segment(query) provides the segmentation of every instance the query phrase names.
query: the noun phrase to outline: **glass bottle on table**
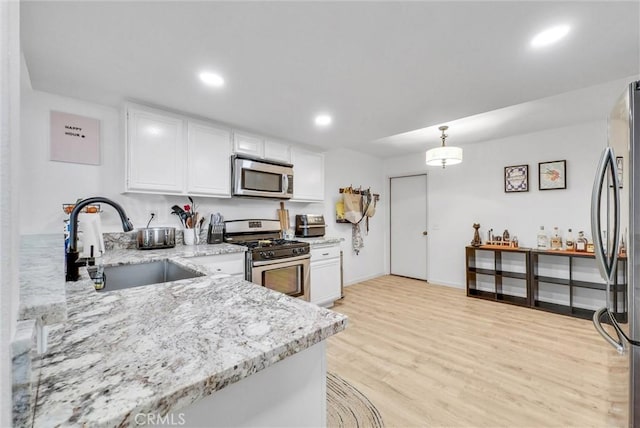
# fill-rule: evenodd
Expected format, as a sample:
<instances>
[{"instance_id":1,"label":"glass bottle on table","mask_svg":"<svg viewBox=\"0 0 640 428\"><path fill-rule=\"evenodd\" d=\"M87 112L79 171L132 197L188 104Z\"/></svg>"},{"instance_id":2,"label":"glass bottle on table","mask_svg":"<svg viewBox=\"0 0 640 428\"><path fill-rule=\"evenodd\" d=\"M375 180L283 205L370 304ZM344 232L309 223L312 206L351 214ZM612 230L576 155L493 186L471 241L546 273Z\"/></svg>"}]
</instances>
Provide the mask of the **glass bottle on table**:
<instances>
[{"instance_id":1,"label":"glass bottle on table","mask_svg":"<svg viewBox=\"0 0 640 428\"><path fill-rule=\"evenodd\" d=\"M562 248L562 239L559 234L558 227L554 227L554 232L550 240L550 246L551 250L561 250Z\"/></svg>"},{"instance_id":2,"label":"glass bottle on table","mask_svg":"<svg viewBox=\"0 0 640 428\"><path fill-rule=\"evenodd\" d=\"M575 251L575 244L572 229L568 229L567 237L565 242L565 246L567 251Z\"/></svg>"},{"instance_id":3,"label":"glass bottle on table","mask_svg":"<svg viewBox=\"0 0 640 428\"><path fill-rule=\"evenodd\" d=\"M587 250L587 246L588 242L584 235L584 231L579 231L578 236L578 237L575 242L575 251L580 252L586 252Z\"/></svg>"},{"instance_id":4,"label":"glass bottle on table","mask_svg":"<svg viewBox=\"0 0 640 428\"><path fill-rule=\"evenodd\" d=\"M548 237L545 231L544 230L544 226L540 226L540 229L537 235L537 248L543 250L549 249L548 248Z\"/></svg>"}]
</instances>

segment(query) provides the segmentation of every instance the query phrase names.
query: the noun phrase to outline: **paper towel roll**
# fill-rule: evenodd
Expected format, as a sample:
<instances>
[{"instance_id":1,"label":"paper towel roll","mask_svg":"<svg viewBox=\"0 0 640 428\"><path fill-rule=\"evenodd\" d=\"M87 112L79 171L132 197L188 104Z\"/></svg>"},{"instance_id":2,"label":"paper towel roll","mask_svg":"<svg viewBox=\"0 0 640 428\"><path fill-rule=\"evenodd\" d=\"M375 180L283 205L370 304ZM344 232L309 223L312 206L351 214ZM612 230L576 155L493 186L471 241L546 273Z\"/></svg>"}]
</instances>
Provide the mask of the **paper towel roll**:
<instances>
[{"instance_id":1,"label":"paper towel roll","mask_svg":"<svg viewBox=\"0 0 640 428\"><path fill-rule=\"evenodd\" d=\"M92 245L94 248L94 256L99 256L101 251L104 252L104 243L102 234L100 214L96 213L80 213L78 217L78 231L82 233L82 245L83 249L79 257L90 257L91 247Z\"/></svg>"}]
</instances>

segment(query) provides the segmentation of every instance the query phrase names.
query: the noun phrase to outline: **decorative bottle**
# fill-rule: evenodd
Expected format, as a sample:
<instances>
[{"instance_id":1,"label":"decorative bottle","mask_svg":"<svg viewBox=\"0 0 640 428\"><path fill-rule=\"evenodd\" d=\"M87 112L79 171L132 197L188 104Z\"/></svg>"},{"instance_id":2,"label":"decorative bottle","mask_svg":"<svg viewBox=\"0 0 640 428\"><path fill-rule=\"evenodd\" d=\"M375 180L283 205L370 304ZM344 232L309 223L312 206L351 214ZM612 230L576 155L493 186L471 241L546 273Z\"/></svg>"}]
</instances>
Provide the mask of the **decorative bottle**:
<instances>
[{"instance_id":1,"label":"decorative bottle","mask_svg":"<svg viewBox=\"0 0 640 428\"><path fill-rule=\"evenodd\" d=\"M540 226L540 230L537 235L537 248L540 249L544 250L548 249L548 237L545 231L544 230L544 226Z\"/></svg>"},{"instance_id":2,"label":"decorative bottle","mask_svg":"<svg viewBox=\"0 0 640 428\"><path fill-rule=\"evenodd\" d=\"M554 227L554 232L550 240L551 246L550 244L551 250L562 250L562 239L559 234L558 231L558 227Z\"/></svg>"},{"instance_id":3,"label":"decorative bottle","mask_svg":"<svg viewBox=\"0 0 640 428\"><path fill-rule=\"evenodd\" d=\"M578 237L575 242L575 251L580 252L586 252L587 248L587 244L588 242L584 235L584 231L579 231L578 236Z\"/></svg>"},{"instance_id":4,"label":"decorative bottle","mask_svg":"<svg viewBox=\"0 0 640 428\"><path fill-rule=\"evenodd\" d=\"M574 251L575 249L575 244L573 236L572 229L568 229L567 237L565 242L566 250L569 251Z\"/></svg>"}]
</instances>

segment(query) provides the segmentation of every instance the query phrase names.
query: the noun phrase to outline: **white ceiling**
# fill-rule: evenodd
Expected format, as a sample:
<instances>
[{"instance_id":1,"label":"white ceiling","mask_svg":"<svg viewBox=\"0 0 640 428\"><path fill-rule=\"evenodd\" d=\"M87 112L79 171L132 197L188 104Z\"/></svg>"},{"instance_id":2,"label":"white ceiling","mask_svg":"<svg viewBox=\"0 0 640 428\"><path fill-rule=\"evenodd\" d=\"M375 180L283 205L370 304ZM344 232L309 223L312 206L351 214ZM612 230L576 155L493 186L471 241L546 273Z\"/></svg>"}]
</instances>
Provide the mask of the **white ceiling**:
<instances>
[{"instance_id":1,"label":"white ceiling","mask_svg":"<svg viewBox=\"0 0 640 428\"><path fill-rule=\"evenodd\" d=\"M346 147L384 157L416 152L440 144L438 125L450 125L448 144L465 144L599 118L624 87L625 79L640 73L640 1L566 2L478 2L97 2L22 1L21 10L22 47L34 89L116 106L127 98L197 115L281 139L331 148ZM536 50L527 44L535 33L560 22L573 27L568 37L555 46ZM221 90L202 87L196 76L201 69L217 70L228 82ZM319 130L313 124L313 116L320 111L332 113L335 122L327 129Z\"/></svg>"}]
</instances>

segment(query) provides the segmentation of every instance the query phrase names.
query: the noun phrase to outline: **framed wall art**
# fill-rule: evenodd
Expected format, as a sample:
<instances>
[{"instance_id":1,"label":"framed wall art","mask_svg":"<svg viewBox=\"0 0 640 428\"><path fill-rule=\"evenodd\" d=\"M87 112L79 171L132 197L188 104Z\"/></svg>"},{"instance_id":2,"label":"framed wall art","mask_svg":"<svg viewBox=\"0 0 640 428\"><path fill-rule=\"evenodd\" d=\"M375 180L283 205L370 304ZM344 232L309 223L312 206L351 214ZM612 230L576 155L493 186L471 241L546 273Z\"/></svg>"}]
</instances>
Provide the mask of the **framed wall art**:
<instances>
[{"instance_id":1,"label":"framed wall art","mask_svg":"<svg viewBox=\"0 0 640 428\"><path fill-rule=\"evenodd\" d=\"M56 161L96 165L100 165L100 144L99 140L100 128L100 121L96 119L68 113L55 111L50 111L50 160Z\"/></svg>"},{"instance_id":2,"label":"framed wall art","mask_svg":"<svg viewBox=\"0 0 640 428\"><path fill-rule=\"evenodd\" d=\"M566 160L558 160L560 161L539 162L539 190L545 190L566 189Z\"/></svg>"},{"instance_id":3,"label":"framed wall art","mask_svg":"<svg viewBox=\"0 0 640 428\"><path fill-rule=\"evenodd\" d=\"M525 192L529 191L528 180L528 165L518 165L514 166L508 166L504 168L504 189L505 193L518 192Z\"/></svg>"}]
</instances>

